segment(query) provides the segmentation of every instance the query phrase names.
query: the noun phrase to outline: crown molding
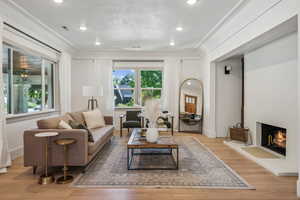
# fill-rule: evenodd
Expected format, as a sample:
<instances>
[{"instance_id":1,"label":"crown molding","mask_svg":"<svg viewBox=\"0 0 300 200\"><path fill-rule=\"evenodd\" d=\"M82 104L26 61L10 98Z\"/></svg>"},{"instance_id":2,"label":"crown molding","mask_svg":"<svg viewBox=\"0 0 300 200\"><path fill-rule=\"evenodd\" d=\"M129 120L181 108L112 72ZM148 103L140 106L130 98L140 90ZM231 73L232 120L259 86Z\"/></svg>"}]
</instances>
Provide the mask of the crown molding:
<instances>
[{"instance_id":1,"label":"crown molding","mask_svg":"<svg viewBox=\"0 0 300 200\"><path fill-rule=\"evenodd\" d=\"M223 17L204 37L195 45L194 49L195 48L199 48L212 36L218 31L220 27L228 21L247 4L250 0L241 0Z\"/></svg>"},{"instance_id":2,"label":"crown molding","mask_svg":"<svg viewBox=\"0 0 300 200\"><path fill-rule=\"evenodd\" d=\"M16 3L12 0L5 0L5 3L10 7L15 10L16 10L22 14L30 20L45 30L49 32L55 36L61 41L64 43L73 51L77 50L74 44L63 36L58 33L40 20L31 14L25 9Z\"/></svg>"}]
</instances>

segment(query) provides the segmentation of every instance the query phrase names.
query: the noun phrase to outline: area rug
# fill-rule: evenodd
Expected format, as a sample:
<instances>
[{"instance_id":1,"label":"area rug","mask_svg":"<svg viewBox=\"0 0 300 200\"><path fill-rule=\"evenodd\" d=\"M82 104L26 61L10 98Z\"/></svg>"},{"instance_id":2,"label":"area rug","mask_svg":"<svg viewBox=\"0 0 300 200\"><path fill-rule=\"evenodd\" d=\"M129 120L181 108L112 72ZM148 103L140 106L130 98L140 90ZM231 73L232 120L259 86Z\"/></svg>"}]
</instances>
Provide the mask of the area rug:
<instances>
[{"instance_id":1,"label":"area rug","mask_svg":"<svg viewBox=\"0 0 300 200\"><path fill-rule=\"evenodd\" d=\"M195 188L228 189L255 189L223 162L214 155L209 149L199 142L196 138L188 136L178 136L174 138L179 145L179 170L127 170L127 149L126 145L128 139L115 137L110 144L107 144L84 174L82 174L74 181L73 186L76 187L119 187L126 188L130 187L171 188ZM147 156L144 158L139 160L135 165L148 163L158 163L162 166L166 166L170 164L170 158L168 158L165 156Z\"/></svg>"},{"instance_id":2,"label":"area rug","mask_svg":"<svg viewBox=\"0 0 300 200\"><path fill-rule=\"evenodd\" d=\"M259 147L243 147L242 149L248 153L254 156L254 157L266 159L276 159L280 158L280 157L263 149Z\"/></svg>"}]
</instances>

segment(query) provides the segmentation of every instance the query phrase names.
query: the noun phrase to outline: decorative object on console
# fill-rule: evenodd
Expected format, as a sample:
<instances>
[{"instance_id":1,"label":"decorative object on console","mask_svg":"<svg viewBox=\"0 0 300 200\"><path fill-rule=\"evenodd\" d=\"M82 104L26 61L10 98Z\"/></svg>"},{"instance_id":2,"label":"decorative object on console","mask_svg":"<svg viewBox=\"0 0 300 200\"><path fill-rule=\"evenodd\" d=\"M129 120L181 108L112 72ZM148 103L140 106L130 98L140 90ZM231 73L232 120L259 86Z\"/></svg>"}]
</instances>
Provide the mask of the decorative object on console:
<instances>
[{"instance_id":1,"label":"decorative object on console","mask_svg":"<svg viewBox=\"0 0 300 200\"><path fill-rule=\"evenodd\" d=\"M48 174L48 169L49 153L49 149L50 137L53 137L58 135L58 133L56 132L42 132L44 133L39 133L35 134L35 137L44 138L46 139L45 144L45 163L44 162L45 170L45 174L41 175L39 179L39 184L40 184L44 185L49 184L54 182L54 177L51 173L51 175Z\"/></svg>"},{"instance_id":2,"label":"decorative object on console","mask_svg":"<svg viewBox=\"0 0 300 200\"><path fill-rule=\"evenodd\" d=\"M191 78L184 80L179 89L179 122L178 127L180 132L195 132L202 133L203 116L204 104L203 85L201 81L197 79Z\"/></svg>"},{"instance_id":3,"label":"decorative object on console","mask_svg":"<svg viewBox=\"0 0 300 200\"><path fill-rule=\"evenodd\" d=\"M145 107L143 113L144 118L148 121L147 126L146 138L148 142L153 143L157 141L159 137L159 133L157 127L157 120L159 117L161 112L160 111L160 101L157 99L148 99L145 103Z\"/></svg>"},{"instance_id":4,"label":"decorative object on console","mask_svg":"<svg viewBox=\"0 0 300 200\"><path fill-rule=\"evenodd\" d=\"M102 87L94 86L83 86L83 96L90 97L90 99L88 101L88 108L89 110L93 110L98 107L98 103L97 99L93 98L96 97L102 97L103 95L103 89Z\"/></svg>"}]
</instances>

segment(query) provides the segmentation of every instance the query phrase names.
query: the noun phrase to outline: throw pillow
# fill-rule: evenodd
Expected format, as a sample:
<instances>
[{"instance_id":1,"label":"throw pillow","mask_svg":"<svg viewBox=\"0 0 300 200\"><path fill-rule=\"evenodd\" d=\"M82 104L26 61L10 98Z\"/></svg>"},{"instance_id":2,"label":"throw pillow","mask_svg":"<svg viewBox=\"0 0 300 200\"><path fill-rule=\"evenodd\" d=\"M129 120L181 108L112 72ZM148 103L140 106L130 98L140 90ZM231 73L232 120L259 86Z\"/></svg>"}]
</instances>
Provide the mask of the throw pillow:
<instances>
[{"instance_id":1,"label":"throw pillow","mask_svg":"<svg viewBox=\"0 0 300 200\"><path fill-rule=\"evenodd\" d=\"M69 122L70 126L74 129L83 129L87 131L88 135L88 142L94 142L94 140L93 136L91 132L86 126L82 124L77 122L78 121L72 121L70 120Z\"/></svg>"},{"instance_id":2,"label":"throw pillow","mask_svg":"<svg viewBox=\"0 0 300 200\"><path fill-rule=\"evenodd\" d=\"M96 110L85 112L83 112L83 113L87 127L90 129L104 127L105 125L105 121L103 116L100 110L98 109L94 109Z\"/></svg>"},{"instance_id":3,"label":"throw pillow","mask_svg":"<svg viewBox=\"0 0 300 200\"><path fill-rule=\"evenodd\" d=\"M72 128L68 123L63 120L60 120L59 125L58 123L58 128L61 129L72 129Z\"/></svg>"}]
</instances>

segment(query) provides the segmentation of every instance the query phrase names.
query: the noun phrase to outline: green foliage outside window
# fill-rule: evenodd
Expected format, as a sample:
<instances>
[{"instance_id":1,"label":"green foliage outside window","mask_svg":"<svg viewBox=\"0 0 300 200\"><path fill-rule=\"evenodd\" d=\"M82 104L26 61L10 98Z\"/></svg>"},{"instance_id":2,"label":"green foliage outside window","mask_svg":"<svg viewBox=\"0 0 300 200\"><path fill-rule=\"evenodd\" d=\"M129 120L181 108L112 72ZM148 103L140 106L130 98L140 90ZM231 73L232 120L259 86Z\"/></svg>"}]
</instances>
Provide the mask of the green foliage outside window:
<instances>
[{"instance_id":1,"label":"green foliage outside window","mask_svg":"<svg viewBox=\"0 0 300 200\"><path fill-rule=\"evenodd\" d=\"M148 70L150 71L141 71L141 88L162 88L162 71L156 70L157 71L152 70Z\"/></svg>"}]
</instances>

